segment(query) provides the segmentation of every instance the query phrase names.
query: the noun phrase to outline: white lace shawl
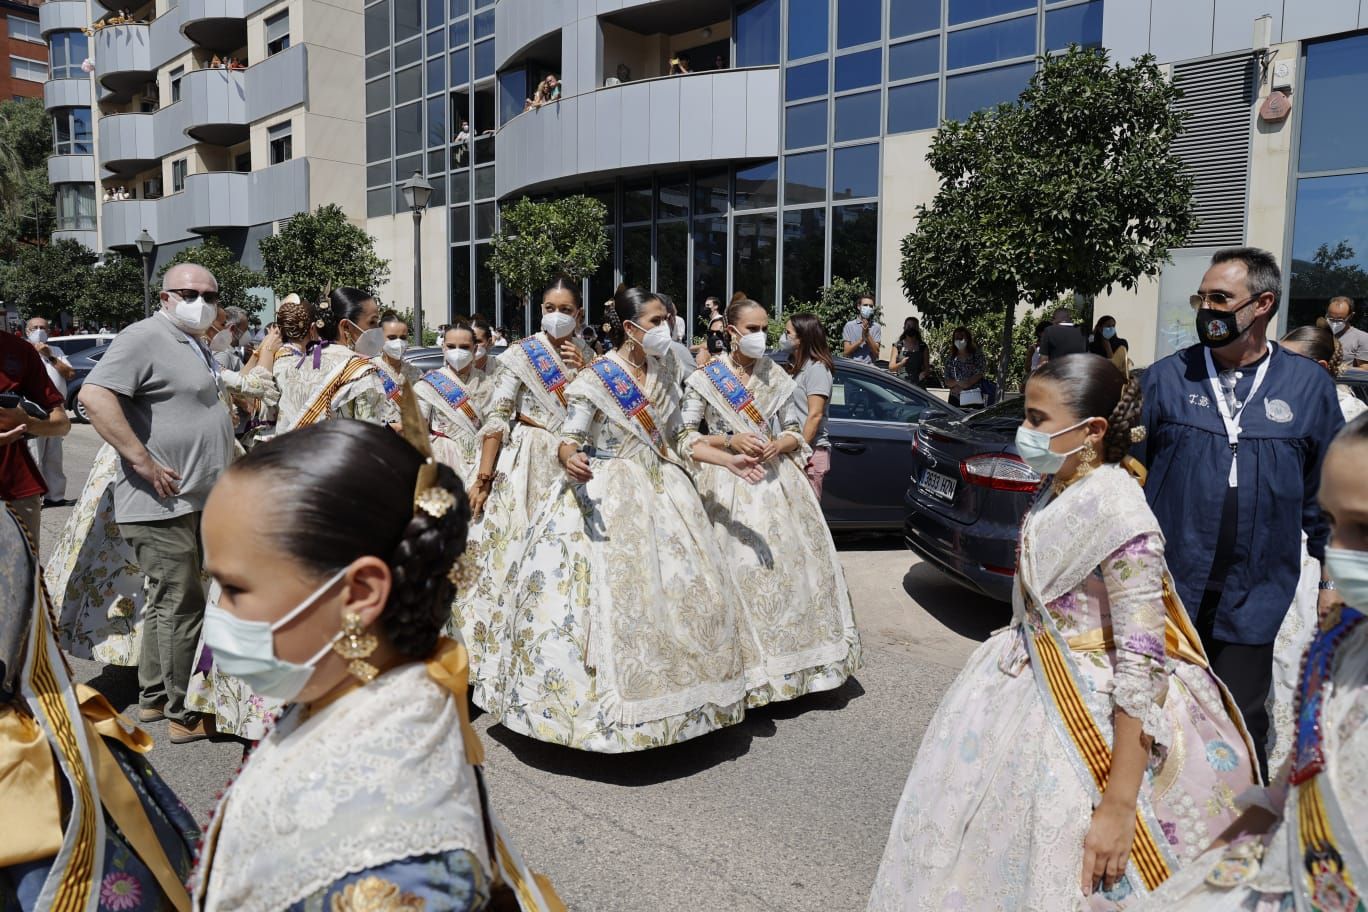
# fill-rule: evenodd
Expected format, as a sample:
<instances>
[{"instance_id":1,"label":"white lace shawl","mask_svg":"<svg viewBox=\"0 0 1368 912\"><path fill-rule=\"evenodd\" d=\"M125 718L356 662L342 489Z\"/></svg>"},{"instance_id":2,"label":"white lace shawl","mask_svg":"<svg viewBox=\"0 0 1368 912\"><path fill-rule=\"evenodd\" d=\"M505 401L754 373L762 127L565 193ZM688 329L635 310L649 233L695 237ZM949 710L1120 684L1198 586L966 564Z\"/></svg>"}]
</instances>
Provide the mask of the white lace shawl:
<instances>
[{"instance_id":1,"label":"white lace shawl","mask_svg":"<svg viewBox=\"0 0 1368 912\"><path fill-rule=\"evenodd\" d=\"M385 674L299 725L291 713L262 742L219 807L217 840L213 834L208 887L202 909L241 912L272 912L286 908L347 875L412 856L462 850L473 852L488 876L488 855L473 768L466 761L458 712L452 694L431 679L421 662Z\"/></svg>"},{"instance_id":2,"label":"white lace shawl","mask_svg":"<svg viewBox=\"0 0 1368 912\"><path fill-rule=\"evenodd\" d=\"M1109 556L1134 538L1148 533L1163 538L1158 522L1147 502L1140 484L1121 466L1108 464L1099 467L1052 499L1041 503L1028 516L1022 532L1021 570L1029 587L1046 604L1075 588Z\"/></svg>"}]
</instances>

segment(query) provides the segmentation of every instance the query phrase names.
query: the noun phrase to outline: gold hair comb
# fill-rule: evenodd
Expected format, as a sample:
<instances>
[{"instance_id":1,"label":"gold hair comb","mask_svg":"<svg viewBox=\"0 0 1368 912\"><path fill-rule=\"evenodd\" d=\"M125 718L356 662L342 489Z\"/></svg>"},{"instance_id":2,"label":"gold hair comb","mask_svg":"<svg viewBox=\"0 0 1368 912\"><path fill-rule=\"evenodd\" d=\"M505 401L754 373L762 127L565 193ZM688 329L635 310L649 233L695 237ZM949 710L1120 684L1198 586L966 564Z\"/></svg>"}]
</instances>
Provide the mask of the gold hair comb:
<instances>
[{"instance_id":1,"label":"gold hair comb","mask_svg":"<svg viewBox=\"0 0 1368 912\"><path fill-rule=\"evenodd\" d=\"M436 519L442 518L456 503L454 494L437 484L438 469L431 446L429 425L423 418L418 407L417 398L410 383L404 381L399 399L402 437L424 457L424 463L420 466L415 484L414 509Z\"/></svg>"},{"instance_id":2,"label":"gold hair comb","mask_svg":"<svg viewBox=\"0 0 1368 912\"><path fill-rule=\"evenodd\" d=\"M1133 444L1143 442L1147 436L1147 431L1145 427L1141 425L1137 425L1130 429L1130 439Z\"/></svg>"}]
</instances>

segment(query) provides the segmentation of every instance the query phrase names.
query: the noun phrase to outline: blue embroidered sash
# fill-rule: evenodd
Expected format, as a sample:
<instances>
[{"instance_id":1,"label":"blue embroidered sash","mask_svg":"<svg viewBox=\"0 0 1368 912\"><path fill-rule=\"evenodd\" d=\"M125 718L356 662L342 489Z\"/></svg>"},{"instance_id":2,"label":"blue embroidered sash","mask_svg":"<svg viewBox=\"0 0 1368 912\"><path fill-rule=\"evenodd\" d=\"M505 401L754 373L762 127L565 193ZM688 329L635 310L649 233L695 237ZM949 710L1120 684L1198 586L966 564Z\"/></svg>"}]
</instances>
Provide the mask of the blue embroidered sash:
<instances>
[{"instance_id":1,"label":"blue embroidered sash","mask_svg":"<svg viewBox=\"0 0 1368 912\"><path fill-rule=\"evenodd\" d=\"M392 401L397 400L402 390L401 385L395 380L386 366L383 366L377 362L377 374L381 382L386 398Z\"/></svg>"},{"instance_id":2,"label":"blue embroidered sash","mask_svg":"<svg viewBox=\"0 0 1368 912\"><path fill-rule=\"evenodd\" d=\"M657 451L663 456L668 456L663 435L658 427L650 410L651 403L639 386L616 362L604 357L593 362L589 367L603 384L626 417L635 421L645 433Z\"/></svg>"},{"instance_id":3,"label":"blue embroidered sash","mask_svg":"<svg viewBox=\"0 0 1368 912\"><path fill-rule=\"evenodd\" d=\"M427 383L438 393L451 409L464 415L477 429L481 424L481 419L471 403L468 392L461 385L439 370L434 370L424 375L421 380Z\"/></svg>"},{"instance_id":4,"label":"blue embroidered sash","mask_svg":"<svg viewBox=\"0 0 1368 912\"><path fill-rule=\"evenodd\" d=\"M736 413L745 417L759 430L766 430L766 420L755 404L754 395L726 364L719 358L715 358L702 367L702 372Z\"/></svg>"},{"instance_id":5,"label":"blue embroidered sash","mask_svg":"<svg viewBox=\"0 0 1368 912\"><path fill-rule=\"evenodd\" d=\"M563 388L568 384L568 379L555 357L537 337L531 336L521 341L520 345L527 357L545 390L554 394L563 407L566 402Z\"/></svg>"}]
</instances>

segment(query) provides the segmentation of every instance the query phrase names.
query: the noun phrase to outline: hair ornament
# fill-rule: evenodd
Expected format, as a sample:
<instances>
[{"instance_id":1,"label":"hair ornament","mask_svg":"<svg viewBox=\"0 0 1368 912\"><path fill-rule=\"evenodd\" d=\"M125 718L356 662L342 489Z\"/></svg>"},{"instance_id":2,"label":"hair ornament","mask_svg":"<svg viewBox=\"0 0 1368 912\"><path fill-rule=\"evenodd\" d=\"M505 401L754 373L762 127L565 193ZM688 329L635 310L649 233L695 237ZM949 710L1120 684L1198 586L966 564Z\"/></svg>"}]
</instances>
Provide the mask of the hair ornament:
<instances>
[{"instance_id":1,"label":"hair ornament","mask_svg":"<svg viewBox=\"0 0 1368 912\"><path fill-rule=\"evenodd\" d=\"M474 584L477 578L479 570L473 548L468 546L459 558L454 562L447 575L449 580L457 587L458 591L464 591Z\"/></svg>"},{"instance_id":2,"label":"hair ornament","mask_svg":"<svg viewBox=\"0 0 1368 912\"><path fill-rule=\"evenodd\" d=\"M414 502L415 512L421 512L435 519L440 519L456 505L456 499L450 491L440 486L433 485L416 492ZM420 468L419 477L421 486L425 471L430 468L434 470L431 474L435 476L435 469L436 463L429 461Z\"/></svg>"},{"instance_id":3,"label":"hair ornament","mask_svg":"<svg viewBox=\"0 0 1368 912\"><path fill-rule=\"evenodd\" d=\"M404 381L399 398L402 437L426 459L419 469L415 485L414 500L415 513L421 512L435 519L440 519L456 505L456 499L451 492L437 483L438 466L433 455L430 439L430 427L418 408L417 399L410 382Z\"/></svg>"},{"instance_id":4,"label":"hair ornament","mask_svg":"<svg viewBox=\"0 0 1368 912\"><path fill-rule=\"evenodd\" d=\"M1145 440L1147 436L1147 429L1142 425L1138 425L1130 428L1130 440L1132 444L1137 444Z\"/></svg>"}]
</instances>

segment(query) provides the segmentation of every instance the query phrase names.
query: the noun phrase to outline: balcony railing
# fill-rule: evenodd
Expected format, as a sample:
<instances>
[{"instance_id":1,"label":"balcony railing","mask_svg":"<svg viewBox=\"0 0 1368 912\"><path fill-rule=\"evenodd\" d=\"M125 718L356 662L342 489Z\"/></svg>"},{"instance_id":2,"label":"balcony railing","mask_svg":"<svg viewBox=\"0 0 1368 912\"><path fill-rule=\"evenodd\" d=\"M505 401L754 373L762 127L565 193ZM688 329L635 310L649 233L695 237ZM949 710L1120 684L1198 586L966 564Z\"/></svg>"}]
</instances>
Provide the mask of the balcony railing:
<instances>
[{"instance_id":1,"label":"balcony railing","mask_svg":"<svg viewBox=\"0 0 1368 912\"><path fill-rule=\"evenodd\" d=\"M89 77L82 75L78 78L68 78L48 80L43 86L44 108L50 111L60 108L75 107L90 107L93 102Z\"/></svg>"},{"instance_id":2,"label":"balcony railing","mask_svg":"<svg viewBox=\"0 0 1368 912\"><path fill-rule=\"evenodd\" d=\"M154 238L161 238L158 228L158 200L116 200L101 203L101 226L104 247L125 250L136 250L136 239L145 228Z\"/></svg>"},{"instance_id":3,"label":"balcony railing","mask_svg":"<svg viewBox=\"0 0 1368 912\"><path fill-rule=\"evenodd\" d=\"M106 27L97 32L94 39L94 59L96 76L102 85L117 96L128 97L153 78L155 69L151 47L151 26L144 24L131 24Z\"/></svg>"},{"instance_id":4,"label":"balcony railing","mask_svg":"<svg viewBox=\"0 0 1368 912\"><path fill-rule=\"evenodd\" d=\"M104 168L117 174L129 174L144 170L160 158L155 140L154 120L157 115L153 113L127 113L102 116L99 121L99 153L101 164Z\"/></svg>"},{"instance_id":5,"label":"balcony railing","mask_svg":"<svg viewBox=\"0 0 1368 912\"><path fill-rule=\"evenodd\" d=\"M184 129L187 135L198 141L222 145L232 145L246 140L248 135L248 117L246 99L246 74L244 70L230 70L223 67L190 71L181 80L181 104L186 107Z\"/></svg>"},{"instance_id":6,"label":"balcony railing","mask_svg":"<svg viewBox=\"0 0 1368 912\"><path fill-rule=\"evenodd\" d=\"M232 52L246 44L246 16L244 0L180 0L181 14L181 30L185 37L196 44L220 53Z\"/></svg>"},{"instance_id":7,"label":"balcony railing","mask_svg":"<svg viewBox=\"0 0 1368 912\"><path fill-rule=\"evenodd\" d=\"M72 183L95 183L94 155L53 155L48 158L47 165L49 184Z\"/></svg>"},{"instance_id":8,"label":"balcony railing","mask_svg":"<svg viewBox=\"0 0 1368 912\"><path fill-rule=\"evenodd\" d=\"M89 14L84 0L47 0L38 7L39 14L40 32L45 38L53 31L83 29L89 26Z\"/></svg>"}]
</instances>

